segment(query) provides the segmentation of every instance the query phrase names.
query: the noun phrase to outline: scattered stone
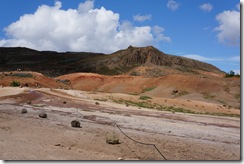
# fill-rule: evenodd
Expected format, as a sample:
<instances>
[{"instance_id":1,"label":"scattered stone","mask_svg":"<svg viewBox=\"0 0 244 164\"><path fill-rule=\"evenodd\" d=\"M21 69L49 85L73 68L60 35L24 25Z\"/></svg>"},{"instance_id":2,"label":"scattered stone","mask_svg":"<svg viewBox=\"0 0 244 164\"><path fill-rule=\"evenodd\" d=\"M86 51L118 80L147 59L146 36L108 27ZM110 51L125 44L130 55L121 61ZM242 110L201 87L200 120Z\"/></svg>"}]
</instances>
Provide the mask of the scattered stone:
<instances>
[{"instance_id":1,"label":"scattered stone","mask_svg":"<svg viewBox=\"0 0 244 164\"><path fill-rule=\"evenodd\" d=\"M27 105L28 103L29 105L33 103L31 101L27 101Z\"/></svg>"},{"instance_id":2,"label":"scattered stone","mask_svg":"<svg viewBox=\"0 0 244 164\"><path fill-rule=\"evenodd\" d=\"M118 160L123 160L123 158L119 157Z\"/></svg>"},{"instance_id":3,"label":"scattered stone","mask_svg":"<svg viewBox=\"0 0 244 164\"><path fill-rule=\"evenodd\" d=\"M80 128L81 128L80 123L78 120L74 120L72 121L71 122L71 127Z\"/></svg>"},{"instance_id":4,"label":"scattered stone","mask_svg":"<svg viewBox=\"0 0 244 164\"><path fill-rule=\"evenodd\" d=\"M95 102L96 105L100 105L100 103L99 102Z\"/></svg>"},{"instance_id":5,"label":"scattered stone","mask_svg":"<svg viewBox=\"0 0 244 164\"><path fill-rule=\"evenodd\" d=\"M40 118L47 118L47 114L45 112L41 112L39 115Z\"/></svg>"},{"instance_id":6,"label":"scattered stone","mask_svg":"<svg viewBox=\"0 0 244 164\"><path fill-rule=\"evenodd\" d=\"M61 144L57 144L54 146L61 146Z\"/></svg>"},{"instance_id":7,"label":"scattered stone","mask_svg":"<svg viewBox=\"0 0 244 164\"><path fill-rule=\"evenodd\" d=\"M173 89L172 94L174 94L178 93L178 90L174 90Z\"/></svg>"},{"instance_id":8,"label":"scattered stone","mask_svg":"<svg viewBox=\"0 0 244 164\"><path fill-rule=\"evenodd\" d=\"M117 136L113 131L113 134L108 135L106 138L106 143L111 144L120 144L119 138Z\"/></svg>"},{"instance_id":9,"label":"scattered stone","mask_svg":"<svg viewBox=\"0 0 244 164\"><path fill-rule=\"evenodd\" d=\"M64 101L63 100L63 104L66 104L68 102Z\"/></svg>"},{"instance_id":10,"label":"scattered stone","mask_svg":"<svg viewBox=\"0 0 244 164\"><path fill-rule=\"evenodd\" d=\"M27 113L27 109L23 108L21 112L23 114Z\"/></svg>"}]
</instances>

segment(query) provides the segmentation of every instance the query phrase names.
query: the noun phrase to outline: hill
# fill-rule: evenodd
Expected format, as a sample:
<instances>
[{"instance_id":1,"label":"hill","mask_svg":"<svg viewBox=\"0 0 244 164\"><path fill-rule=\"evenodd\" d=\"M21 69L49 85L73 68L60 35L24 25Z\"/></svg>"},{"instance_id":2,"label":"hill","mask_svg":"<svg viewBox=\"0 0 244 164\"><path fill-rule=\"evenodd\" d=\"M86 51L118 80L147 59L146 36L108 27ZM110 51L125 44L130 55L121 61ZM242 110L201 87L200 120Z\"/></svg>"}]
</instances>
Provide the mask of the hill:
<instances>
[{"instance_id":1,"label":"hill","mask_svg":"<svg viewBox=\"0 0 244 164\"><path fill-rule=\"evenodd\" d=\"M134 47L130 46L126 49L109 54L86 52L64 52L42 51L38 51L26 48L19 47L11 48L0 47L0 72L9 71L13 71L19 68L25 71L32 71L39 72L45 75L52 77L58 76L66 74L79 72L96 73L106 75L119 75L124 74L137 76L140 75L150 77L157 77L170 74L202 74L211 73L217 76L222 76L224 73L214 66L206 63L195 60L177 56L166 54L151 46L145 47Z\"/></svg>"}]
</instances>

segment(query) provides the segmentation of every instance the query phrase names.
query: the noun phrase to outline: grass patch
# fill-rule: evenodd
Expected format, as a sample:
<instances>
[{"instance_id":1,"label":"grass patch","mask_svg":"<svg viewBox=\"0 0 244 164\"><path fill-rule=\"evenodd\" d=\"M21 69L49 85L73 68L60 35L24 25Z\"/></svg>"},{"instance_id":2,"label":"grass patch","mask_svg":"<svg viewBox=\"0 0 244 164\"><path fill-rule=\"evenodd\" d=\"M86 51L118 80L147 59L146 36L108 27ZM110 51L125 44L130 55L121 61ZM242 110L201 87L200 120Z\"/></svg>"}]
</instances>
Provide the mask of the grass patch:
<instances>
[{"instance_id":1,"label":"grass patch","mask_svg":"<svg viewBox=\"0 0 244 164\"><path fill-rule=\"evenodd\" d=\"M33 75L29 73L13 73L15 74L10 74L10 76L20 77L25 78L33 78Z\"/></svg>"},{"instance_id":2,"label":"grass patch","mask_svg":"<svg viewBox=\"0 0 244 164\"><path fill-rule=\"evenodd\" d=\"M234 95L235 99L240 100L240 94L239 93Z\"/></svg>"},{"instance_id":3,"label":"grass patch","mask_svg":"<svg viewBox=\"0 0 244 164\"><path fill-rule=\"evenodd\" d=\"M205 99L211 99L215 97L214 95L210 95L210 94L206 92L202 92L202 96L203 95Z\"/></svg>"},{"instance_id":4,"label":"grass patch","mask_svg":"<svg viewBox=\"0 0 244 164\"><path fill-rule=\"evenodd\" d=\"M189 92L185 91L180 91L179 94L179 96L181 96L189 94Z\"/></svg>"},{"instance_id":5,"label":"grass patch","mask_svg":"<svg viewBox=\"0 0 244 164\"><path fill-rule=\"evenodd\" d=\"M121 100L112 100L116 103L123 104L125 104L129 106L133 106L145 108L154 109L161 111L169 111L175 113L175 112L188 113L195 114L197 113L189 109L173 107L174 106L165 106L157 104L154 103L154 104L148 102L142 101L136 102L128 100L123 100L119 99Z\"/></svg>"},{"instance_id":6,"label":"grass patch","mask_svg":"<svg viewBox=\"0 0 244 164\"><path fill-rule=\"evenodd\" d=\"M202 113L206 115L220 116L233 117L241 118L240 117L240 115L238 114L234 114L220 113L213 113L205 112L207 113Z\"/></svg>"},{"instance_id":7,"label":"grass patch","mask_svg":"<svg viewBox=\"0 0 244 164\"><path fill-rule=\"evenodd\" d=\"M14 81L9 85L12 87L19 87L20 86L20 82L16 81Z\"/></svg>"},{"instance_id":8,"label":"grass patch","mask_svg":"<svg viewBox=\"0 0 244 164\"><path fill-rule=\"evenodd\" d=\"M153 87L150 87L143 89L142 93L150 91L156 88L156 86L151 86Z\"/></svg>"},{"instance_id":9,"label":"grass patch","mask_svg":"<svg viewBox=\"0 0 244 164\"><path fill-rule=\"evenodd\" d=\"M240 118L240 115L238 114L234 114L218 113L214 113L204 112L206 113L192 111L191 109L182 108L171 106L166 106L158 104L153 104L148 102L142 101L136 102L128 100L124 100L120 99L121 100L113 100L113 102L121 104L126 104L128 106L133 106L146 108L153 109L161 111L166 111L174 113L177 112L181 113L196 114L202 114L206 115L221 116L232 117L236 117Z\"/></svg>"},{"instance_id":10,"label":"grass patch","mask_svg":"<svg viewBox=\"0 0 244 164\"><path fill-rule=\"evenodd\" d=\"M99 101L105 102L109 99L93 99Z\"/></svg>"},{"instance_id":11,"label":"grass patch","mask_svg":"<svg viewBox=\"0 0 244 164\"><path fill-rule=\"evenodd\" d=\"M121 100L112 100L116 103L122 104L126 104L126 106L133 106L146 108L150 108L151 109L155 107L150 103L142 101L136 102L128 100L124 100L120 99Z\"/></svg>"},{"instance_id":12,"label":"grass patch","mask_svg":"<svg viewBox=\"0 0 244 164\"><path fill-rule=\"evenodd\" d=\"M153 99L151 97L147 96L140 96L139 100L140 98L140 100L144 100Z\"/></svg>"}]
</instances>

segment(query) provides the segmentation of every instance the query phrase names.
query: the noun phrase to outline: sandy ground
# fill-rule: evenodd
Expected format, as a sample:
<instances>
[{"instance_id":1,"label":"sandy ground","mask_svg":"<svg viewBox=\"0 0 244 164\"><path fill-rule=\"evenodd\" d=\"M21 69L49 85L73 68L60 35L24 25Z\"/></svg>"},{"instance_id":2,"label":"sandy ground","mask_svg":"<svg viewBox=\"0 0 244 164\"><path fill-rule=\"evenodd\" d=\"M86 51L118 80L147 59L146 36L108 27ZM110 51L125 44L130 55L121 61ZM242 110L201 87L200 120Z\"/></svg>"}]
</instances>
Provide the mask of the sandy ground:
<instances>
[{"instance_id":1,"label":"sandy ground","mask_svg":"<svg viewBox=\"0 0 244 164\"><path fill-rule=\"evenodd\" d=\"M104 93L95 93L72 90L45 89L17 88L6 87L0 89L0 160L117 160L120 158L124 160L165 160L164 157L168 160L240 160L240 118L178 113L166 112L134 107L132 106L126 107L122 104L116 104L110 101L99 101L99 105L95 104L95 98L107 97ZM120 144L112 145L106 143L106 138L112 134L119 138ZM73 128L69 125L73 119L81 121L81 128ZM41 111L46 111L48 118L39 118L38 115ZM152 145L144 145L136 142L154 144L163 155L163 157ZM133 141L126 136L116 127L115 123L120 127L123 132L137 142ZM25 107L28 112L22 115L21 111ZM111 96L122 96L124 95L115 94ZM26 103L31 100L31 104Z\"/></svg>"}]
</instances>

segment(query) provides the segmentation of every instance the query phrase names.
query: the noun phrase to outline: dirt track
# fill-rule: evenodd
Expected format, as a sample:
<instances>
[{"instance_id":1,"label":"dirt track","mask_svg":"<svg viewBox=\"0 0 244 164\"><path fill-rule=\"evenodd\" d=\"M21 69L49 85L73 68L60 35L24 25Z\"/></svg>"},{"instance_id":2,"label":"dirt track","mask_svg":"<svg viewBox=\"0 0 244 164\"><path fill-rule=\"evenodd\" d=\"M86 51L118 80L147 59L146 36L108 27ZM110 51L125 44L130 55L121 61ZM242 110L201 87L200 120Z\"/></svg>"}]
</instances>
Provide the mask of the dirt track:
<instances>
[{"instance_id":1,"label":"dirt track","mask_svg":"<svg viewBox=\"0 0 244 164\"><path fill-rule=\"evenodd\" d=\"M115 123L130 137L140 142L155 144L162 154L169 160L240 160L240 119L238 118L201 115L166 112L133 107L125 107L125 105L115 104L111 102L99 102L100 106L95 104L96 101L92 99L92 95L86 92L38 89L12 88L5 88L0 91L0 159L5 160L117 160L121 158L125 160L164 160L162 156L152 146L142 145L134 142L121 133L114 123ZM106 144L106 136L114 132L120 140L121 144L115 145ZM75 119L80 120L82 128L72 128L69 123ZM49 117L43 120L37 116L40 111L45 111ZM23 108L28 110L28 114L20 114ZM28 99L32 101L32 104L27 104ZM96 93L96 97L99 94L103 97L102 93Z\"/></svg>"}]
</instances>

